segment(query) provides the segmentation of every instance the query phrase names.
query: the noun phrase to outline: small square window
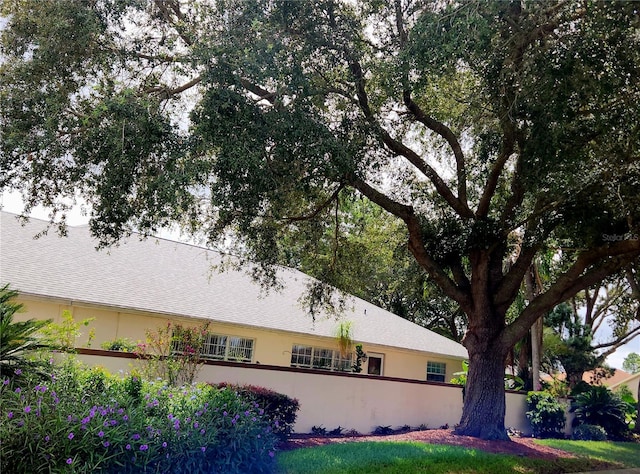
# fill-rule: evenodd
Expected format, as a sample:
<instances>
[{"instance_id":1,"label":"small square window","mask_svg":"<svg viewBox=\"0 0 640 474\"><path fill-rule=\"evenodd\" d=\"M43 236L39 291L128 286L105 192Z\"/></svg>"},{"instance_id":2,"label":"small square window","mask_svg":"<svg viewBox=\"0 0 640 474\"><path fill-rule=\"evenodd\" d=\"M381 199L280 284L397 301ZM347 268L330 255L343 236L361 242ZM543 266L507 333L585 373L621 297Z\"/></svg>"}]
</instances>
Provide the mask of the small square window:
<instances>
[{"instance_id":1,"label":"small square window","mask_svg":"<svg viewBox=\"0 0 640 474\"><path fill-rule=\"evenodd\" d=\"M446 372L446 363L428 361L427 366L427 373L426 380L428 381L441 382L445 382Z\"/></svg>"}]
</instances>

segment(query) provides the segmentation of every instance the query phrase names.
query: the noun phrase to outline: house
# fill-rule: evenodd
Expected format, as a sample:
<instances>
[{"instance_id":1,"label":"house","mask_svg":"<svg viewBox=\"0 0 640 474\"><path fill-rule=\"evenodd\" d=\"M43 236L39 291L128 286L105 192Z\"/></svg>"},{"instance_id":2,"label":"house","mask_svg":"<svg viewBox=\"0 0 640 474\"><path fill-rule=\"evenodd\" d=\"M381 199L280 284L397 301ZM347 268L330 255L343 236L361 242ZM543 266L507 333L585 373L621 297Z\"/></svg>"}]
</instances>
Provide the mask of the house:
<instances>
[{"instance_id":1,"label":"house","mask_svg":"<svg viewBox=\"0 0 640 474\"><path fill-rule=\"evenodd\" d=\"M0 285L8 284L20 293L19 301L27 308L22 318L60 318L63 311L70 311L76 321L94 317L90 327L96 329L92 347L100 347L101 343L123 337L135 340L145 340L145 330L162 326L169 320L188 325L210 321L206 356L211 359L284 367L333 371L350 371L354 355L342 356L338 349L335 334L340 321L347 321L350 325L355 343L362 344L367 355L362 374L423 381L448 382L462 367L461 362L468 357L466 349L461 345L360 299L351 297L340 319L326 314L311 318L299 299L313 280L302 272L282 267L276 272L283 289L265 291L243 271L217 271L213 267L221 262L221 255L206 248L159 238L140 239L137 234L115 247L98 251L87 226L69 227L67 237L62 238L52 233L34 239L46 226L46 222L33 219L23 227L14 214L1 212L0 231ZM88 338L85 333L77 345L84 346Z\"/></svg>"},{"instance_id":2,"label":"house","mask_svg":"<svg viewBox=\"0 0 640 474\"><path fill-rule=\"evenodd\" d=\"M615 392L623 386L627 386L630 390L633 396L637 400L639 400L640 392L640 372L635 374L627 374L627 376L623 378L619 379L607 384L610 389Z\"/></svg>"}]
</instances>

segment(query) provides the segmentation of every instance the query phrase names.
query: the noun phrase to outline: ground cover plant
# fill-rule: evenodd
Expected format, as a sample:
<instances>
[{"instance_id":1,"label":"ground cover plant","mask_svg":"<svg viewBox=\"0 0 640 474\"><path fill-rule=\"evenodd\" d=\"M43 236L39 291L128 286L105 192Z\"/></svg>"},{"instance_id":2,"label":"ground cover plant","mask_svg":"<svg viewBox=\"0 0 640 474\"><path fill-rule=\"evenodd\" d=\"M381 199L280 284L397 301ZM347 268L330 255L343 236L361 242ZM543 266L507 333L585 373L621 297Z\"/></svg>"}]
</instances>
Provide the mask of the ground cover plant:
<instances>
[{"instance_id":1,"label":"ground cover plant","mask_svg":"<svg viewBox=\"0 0 640 474\"><path fill-rule=\"evenodd\" d=\"M502 474L506 472L537 473L556 473L594 470L606 466L603 462L585 458L538 459L518 456L491 454L474 449L417 442L377 442L373 441L335 444L318 447L298 449L280 453L278 457L277 472L281 474L339 474L352 474L391 473L404 474L409 472L450 473L491 473Z\"/></svg>"},{"instance_id":2,"label":"ground cover plant","mask_svg":"<svg viewBox=\"0 0 640 474\"><path fill-rule=\"evenodd\" d=\"M263 410L257 403L248 401L231 389L219 389L203 384L172 387L161 381L149 382L135 376L117 377L99 368L88 369L67 356L60 365L50 360L48 375L43 378L34 373L26 374L19 369L10 374L3 374L0 384L1 415L0 436L0 471L16 473L51 472L68 472L143 473L147 472L194 473L204 472L251 473L271 472L274 465L276 438Z\"/></svg>"}]
</instances>

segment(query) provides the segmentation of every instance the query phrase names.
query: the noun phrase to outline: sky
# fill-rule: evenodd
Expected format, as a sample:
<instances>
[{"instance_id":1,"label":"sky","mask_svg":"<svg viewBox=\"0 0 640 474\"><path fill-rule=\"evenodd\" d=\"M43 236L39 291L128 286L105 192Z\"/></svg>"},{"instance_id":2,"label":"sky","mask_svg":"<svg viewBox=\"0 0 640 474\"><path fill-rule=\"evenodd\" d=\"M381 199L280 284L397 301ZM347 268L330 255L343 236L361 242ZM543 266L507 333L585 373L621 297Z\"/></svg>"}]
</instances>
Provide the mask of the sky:
<instances>
[{"instance_id":1,"label":"sky","mask_svg":"<svg viewBox=\"0 0 640 474\"><path fill-rule=\"evenodd\" d=\"M636 337L633 341L621 347L613 354L607 358L607 364L612 367L620 369L625 358L629 353L634 352L640 354L640 337ZM0 197L0 208L5 211L20 214L23 209L23 202L18 192L4 192ZM68 213L67 220L68 225L73 226L82 225L88 223L88 216L84 215L79 204ZM42 207L38 207L31 212L30 216L34 218L49 220L48 211ZM158 236L164 238L179 241L181 240L179 232L165 231Z\"/></svg>"}]
</instances>

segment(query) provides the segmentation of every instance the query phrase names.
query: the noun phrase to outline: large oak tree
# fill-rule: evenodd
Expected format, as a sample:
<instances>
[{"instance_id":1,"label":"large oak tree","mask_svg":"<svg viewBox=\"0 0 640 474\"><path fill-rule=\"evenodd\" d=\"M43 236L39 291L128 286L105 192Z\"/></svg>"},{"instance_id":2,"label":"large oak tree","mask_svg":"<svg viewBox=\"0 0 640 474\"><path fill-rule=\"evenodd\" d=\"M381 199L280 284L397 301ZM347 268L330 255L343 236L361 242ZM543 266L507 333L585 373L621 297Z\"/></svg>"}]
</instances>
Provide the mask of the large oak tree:
<instances>
[{"instance_id":1,"label":"large oak tree","mask_svg":"<svg viewBox=\"0 0 640 474\"><path fill-rule=\"evenodd\" d=\"M469 325L463 340L470 357L467 391L458 433L487 438L506 438L503 377L506 354L538 318L562 301L629 265L640 256L639 223L640 41L638 3L576 0L490 2L461 0L332 1L228 0L208 1L4 0L0 77L1 163L0 188L22 190L28 207L41 203L64 212L65 198L81 195L92 205L90 227L105 245L116 241L133 228L148 234L175 221L205 234L213 242L233 235L250 258L267 264L278 261L280 237L311 239L335 222L335 202L347 193L358 193L400 220L411 254L433 283L467 315ZM562 242L562 271L507 324L506 316L536 255L548 251L549 242Z\"/></svg>"}]
</instances>

